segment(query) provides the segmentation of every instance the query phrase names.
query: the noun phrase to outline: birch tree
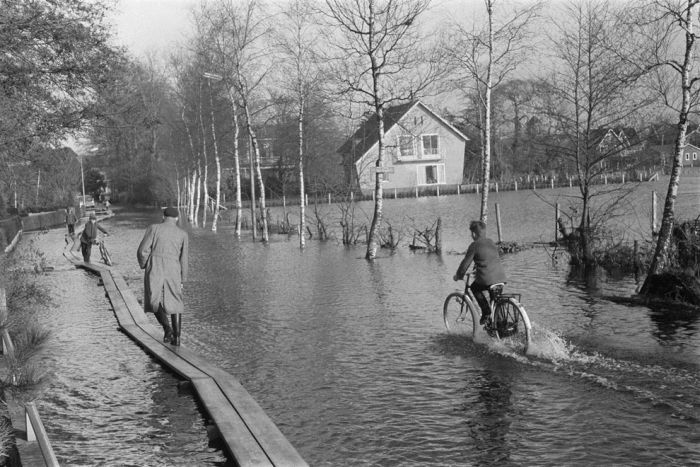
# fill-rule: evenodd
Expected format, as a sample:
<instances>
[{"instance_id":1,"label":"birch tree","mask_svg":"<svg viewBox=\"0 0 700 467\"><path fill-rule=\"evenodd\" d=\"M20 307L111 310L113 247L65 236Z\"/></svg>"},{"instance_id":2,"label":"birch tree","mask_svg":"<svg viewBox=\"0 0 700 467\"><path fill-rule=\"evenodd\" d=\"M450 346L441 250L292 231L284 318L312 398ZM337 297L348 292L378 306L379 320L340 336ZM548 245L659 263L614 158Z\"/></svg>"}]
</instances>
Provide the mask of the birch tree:
<instances>
[{"instance_id":1,"label":"birch tree","mask_svg":"<svg viewBox=\"0 0 700 467\"><path fill-rule=\"evenodd\" d=\"M651 15L654 20L651 24L658 29L653 29L661 39L653 50L657 51L658 64L671 71L679 81L676 85L670 85L659 73L659 87L663 101L678 114L677 133L674 144L674 153L670 179L664 205L663 215L654 253L646 279L639 293L645 294L650 290L652 276L661 273L669 266L671 237L673 227L675 206L682 169L682 154L686 141L689 114L697 109L699 93L698 84L700 76L696 70L699 58L696 44L697 36L697 24L700 0L659 0L651 3L643 12L642 19L648 19ZM680 102L674 97L680 94ZM658 35L659 30L664 34Z\"/></svg>"},{"instance_id":2,"label":"birch tree","mask_svg":"<svg viewBox=\"0 0 700 467\"><path fill-rule=\"evenodd\" d=\"M456 24L456 41L451 31L447 41L450 58L460 77L456 84L467 94L471 94L474 89L479 99L481 148L481 198L480 219L486 223L488 215L488 198L491 173L492 107L492 92L528 58L531 45L527 41L530 35L529 27L538 14L540 7L538 3L503 13L503 19L499 21L500 15L495 12L497 0L484 0L486 11L486 25L482 30L475 23L470 29Z\"/></svg>"},{"instance_id":3,"label":"birch tree","mask_svg":"<svg viewBox=\"0 0 700 467\"><path fill-rule=\"evenodd\" d=\"M283 21L276 41L281 52L282 62L281 68L283 85L296 103L297 110L298 164L299 192L300 199L299 208L299 240L300 248L305 248L306 217L305 210L305 185L304 164L305 130L304 123L306 116L307 102L312 91L317 90L321 75L313 45L320 32L314 21L314 10L308 0L292 0L283 14Z\"/></svg>"},{"instance_id":4,"label":"birch tree","mask_svg":"<svg viewBox=\"0 0 700 467\"><path fill-rule=\"evenodd\" d=\"M269 71L267 40L270 34L270 29L263 11L263 6L258 0L247 0L243 2L235 2L231 0L219 0L213 10L221 22L221 33L224 40L221 44L220 57L227 57L220 69L220 73L228 78L236 96L236 100L245 118L245 126L252 148L254 160L254 174L257 182L262 222L262 238L266 243L269 239L266 210L265 187L261 169L260 150L253 120L256 112L254 106ZM253 174L251 174L251 183L253 183ZM252 223L255 229L255 218Z\"/></svg>"},{"instance_id":5,"label":"birch tree","mask_svg":"<svg viewBox=\"0 0 700 467\"><path fill-rule=\"evenodd\" d=\"M374 195L375 201L366 254L366 259L375 259L379 244L379 229L382 221L383 201L382 183L385 152L384 123L385 109L395 102L412 100L424 90L435 79L437 72L435 57L429 52L425 53L420 49L426 42L421 42L417 27L417 20L429 7L429 0L326 0L327 12L333 26L339 30L336 37L329 36L338 54L335 58L336 72L340 92L355 102L372 109L376 115L378 140L377 158L374 164L375 172Z\"/></svg>"}]
</instances>

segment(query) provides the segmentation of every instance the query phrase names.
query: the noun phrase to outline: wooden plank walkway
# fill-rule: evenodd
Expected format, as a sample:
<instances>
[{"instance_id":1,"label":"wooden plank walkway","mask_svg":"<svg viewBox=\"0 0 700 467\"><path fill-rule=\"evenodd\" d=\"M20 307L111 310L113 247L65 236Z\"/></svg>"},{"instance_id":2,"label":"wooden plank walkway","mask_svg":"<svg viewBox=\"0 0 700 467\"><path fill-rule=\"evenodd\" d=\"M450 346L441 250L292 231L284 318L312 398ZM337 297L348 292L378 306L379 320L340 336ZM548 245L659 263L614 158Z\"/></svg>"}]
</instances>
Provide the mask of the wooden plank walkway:
<instances>
[{"instance_id":1,"label":"wooden plank walkway","mask_svg":"<svg viewBox=\"0 0 700 467\"><path fill-rule=\"evenodd\" d=\"M162 342L162 330L151 323L133 293L119 274L110 268L97 264L80 262L74 257L65 255L74 265L100 275L121 329L148 352L176 373L191 382L207 412L216 425L231 457L241 466L304 466L308 465L257 403L233 376L208 362L206 358L182 346L176 347Z\"/></svg>"}]
</instances>

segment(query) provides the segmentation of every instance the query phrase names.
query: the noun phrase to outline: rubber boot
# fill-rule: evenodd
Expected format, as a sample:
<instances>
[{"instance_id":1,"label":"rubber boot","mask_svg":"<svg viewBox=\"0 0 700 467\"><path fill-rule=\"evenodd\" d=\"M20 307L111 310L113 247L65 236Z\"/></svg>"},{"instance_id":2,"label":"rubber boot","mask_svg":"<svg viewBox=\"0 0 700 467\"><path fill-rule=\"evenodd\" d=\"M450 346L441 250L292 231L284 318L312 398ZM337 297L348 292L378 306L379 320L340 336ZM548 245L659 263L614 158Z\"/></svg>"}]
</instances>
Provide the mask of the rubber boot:
<instances>
[{"instance_id":1,"label":"rubber boot","mask_svg":"<svg viewBox=\"0 0 700 467\"><path fill-rule=\"evenodd\" d=\"M170 325L167 314L161 306L155 314L157 321L160 323L164 330L164 334L163 341L165 343L170 343L173 337L173 330Z\"/></svg>"},{"instance_id":2,"label":"rubber boot","mask_svg":"<svg viewBox=\"0 0 700 467\"><path fill-rule=\"evenodd\" d=\"M181 314L170 314L171 318L173 331L173 336L171 340L171 344L175 346L180 346L181 324Z\"/></svg>"}]
</instances>

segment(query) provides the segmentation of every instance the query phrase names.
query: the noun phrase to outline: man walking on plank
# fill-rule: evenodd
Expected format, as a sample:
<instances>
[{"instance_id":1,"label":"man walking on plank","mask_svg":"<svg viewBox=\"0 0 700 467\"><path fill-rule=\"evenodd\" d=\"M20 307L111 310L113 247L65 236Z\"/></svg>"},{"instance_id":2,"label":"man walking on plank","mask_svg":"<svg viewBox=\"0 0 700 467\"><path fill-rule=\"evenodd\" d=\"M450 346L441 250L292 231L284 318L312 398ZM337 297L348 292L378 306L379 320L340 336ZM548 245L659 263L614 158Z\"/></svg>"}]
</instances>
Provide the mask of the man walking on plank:
<instances>
[{"instance_id":1,"label":"man walking on plank","mask_svg":"<svg viewBox=\"0 0 700 467\"><path fill-rule=\"evenodd\" d=\"M181 330L181 314L184 310L183 293L183 285L186 280L188 269L188 237L186 232L177 226L178 214L177 208L169 207L163 211L163 223L153 224L148 227L137 251L137 258L141 269L145 269L144 286L144 310L155 314L156 318L164 330L164 342L179 346ZM167 315L171 315L172 327L169 322Z\"/></svg>"}]
</instances>

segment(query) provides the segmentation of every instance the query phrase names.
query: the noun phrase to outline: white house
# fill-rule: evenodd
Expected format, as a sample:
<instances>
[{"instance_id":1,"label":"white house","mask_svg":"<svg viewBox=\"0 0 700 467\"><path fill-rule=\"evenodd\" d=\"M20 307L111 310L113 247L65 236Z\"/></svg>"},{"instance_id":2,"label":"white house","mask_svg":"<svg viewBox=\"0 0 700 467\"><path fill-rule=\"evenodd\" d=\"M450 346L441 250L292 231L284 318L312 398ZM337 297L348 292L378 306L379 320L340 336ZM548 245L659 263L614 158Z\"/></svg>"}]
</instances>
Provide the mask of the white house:
<instances>
[{"instance_id":1,"label":"white house","mask_svg":"<svg viewBox=\"0 0 700 467\"><path fill-rule=\"evenodd\" d=\"M440 185L453 185L462 183L466 136L420 101L415 101L389 108L385 111L384 126L385 132L384 189L412 190L416 187L424 187ZM374 168L378 155L378 142L377 119L376 114L368 118L348 140L338 150L342 157L346 183L353 188L358 188L365 194L370 193L374 187Z\"/></svg>"}]
</instances>

